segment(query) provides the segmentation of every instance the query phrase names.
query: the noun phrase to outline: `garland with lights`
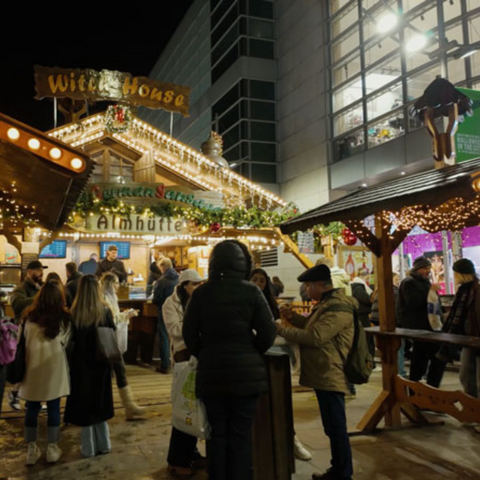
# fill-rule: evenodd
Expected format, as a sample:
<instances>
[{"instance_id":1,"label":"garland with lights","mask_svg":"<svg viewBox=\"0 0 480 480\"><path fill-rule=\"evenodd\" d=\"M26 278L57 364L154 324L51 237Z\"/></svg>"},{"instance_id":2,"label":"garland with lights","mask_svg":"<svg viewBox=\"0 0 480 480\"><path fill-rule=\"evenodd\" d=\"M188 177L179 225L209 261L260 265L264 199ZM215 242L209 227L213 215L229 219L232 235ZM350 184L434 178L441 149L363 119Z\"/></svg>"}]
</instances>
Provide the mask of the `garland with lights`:
<instances>
[{"instance_id":1,"label":"garland with lights","mask_svg":"<svg viewBox=\"0 0 480 480\"><path fill-rule=\"evenodd\" d=\"M18 203L14 198L14 194L17 190L14 183L11 184L11 188L0 188L0 224L2 227L5 222L12 224L14 227L20 224L27 226L35 226L38 222L36 208L35 206L29 206Z\"/></svg>"},{"instance_id":2,"label":"garland with lights","mask_svg":"<svg viewBox=\"0 0 480 480\"><path fill-rule=\"evenodd\" d=\"M130 127L133 119L133 115L130 107L121 105L108 106L105 116L105 127L108 133L123 133L127 131Z\"/></svg>"},{"instance_id":3,"label":"garland with lights","mask_svg":"<svg viewBox=\"0 0 480 480\"><path fill-rule=\"evenodd\" d=\"M210 226L217 223L221 226L262 228L276 226L298 215L299 211L295 204L290 203L280 211L261 210L255 206L248 209L244 207L226 208L207 210L191 206L180 206L170 202L146 206L128 204L115 198L107 200L96 198L89 194L84 194L70 216L69 222L73 222L76 215L85 218L90 215L99 214L116 214L120 215L139 214L148 216L171 217L180 217L192 222L198 226Z\"/></svg>"}]
</instances>

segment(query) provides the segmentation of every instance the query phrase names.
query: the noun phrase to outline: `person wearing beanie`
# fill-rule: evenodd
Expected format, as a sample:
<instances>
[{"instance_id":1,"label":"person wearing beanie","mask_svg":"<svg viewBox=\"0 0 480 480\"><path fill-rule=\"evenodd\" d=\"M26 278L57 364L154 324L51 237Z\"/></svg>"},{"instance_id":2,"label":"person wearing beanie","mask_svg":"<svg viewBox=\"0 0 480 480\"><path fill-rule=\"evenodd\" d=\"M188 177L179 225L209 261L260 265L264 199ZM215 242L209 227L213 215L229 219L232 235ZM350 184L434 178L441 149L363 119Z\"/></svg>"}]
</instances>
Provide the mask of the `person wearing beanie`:
<instances>
[{"instance_id":1,"label":"person wearing beanie","mask_svg":"<svg viewBox=\"0 0 480 480\"><path fill-rule=\"evenodd\" d=\"M312 479L349 479L353 476L352 455L347 429L345 407L345 396L349 391L349 383L344 373L343 364L349 353L354 338L354 312L358 305L357 300L346 296L343 289L337 289L333 287L331 272L328 266L322 264L310 268L297 278L298 282L305 282L307 294L317 302L307 318L293 312L291 308L281 308L281 315L293 326L287 326L277 323L278 334L293 343L298 343L300 347L301 365L300 384L315 389L325 433L330 439L332 456L330 469L323 474L317 473L312 474Z\"/></svg>"},{"instance_id":2,"label":"person wearing beanie","mask_svg":"<svg viewBox=\"0 0 480 480\"><path fill-rule=\"evenodd\" d=\"M457 289L453 304L444 326L443 331L449 333L480 337L480 287L474 264L468 259L464 258L456 261L453 266L454 278L454 283ZM460 380L465 392L473 397L480 398L480 352L474 349L463 347L461 355ZM447 362L453 360L449 347L442 346L438 355L440 359ZM480 434L480 429L477 428Z\"/></svg>"},{"instance_id":3,"label":"person wearing beanie","mask_svg":"<svg viewBox=\"0 0 480 480\"><path fill-rule=\"evenodd\" d=\"M400 326L408 329L433 331L428 318L428 296L431 289L437 293L439 286L430 282L431 262L423 255L414 260L413 267L409 275L400 283L397 310L397 316ZM438 389L444 372L445 364L436 357L439 348L438 344L417 341L413 341L413 346L409 379L413 381L419 381L427 372L427 384Z\"/></svg>"}]
</instances>

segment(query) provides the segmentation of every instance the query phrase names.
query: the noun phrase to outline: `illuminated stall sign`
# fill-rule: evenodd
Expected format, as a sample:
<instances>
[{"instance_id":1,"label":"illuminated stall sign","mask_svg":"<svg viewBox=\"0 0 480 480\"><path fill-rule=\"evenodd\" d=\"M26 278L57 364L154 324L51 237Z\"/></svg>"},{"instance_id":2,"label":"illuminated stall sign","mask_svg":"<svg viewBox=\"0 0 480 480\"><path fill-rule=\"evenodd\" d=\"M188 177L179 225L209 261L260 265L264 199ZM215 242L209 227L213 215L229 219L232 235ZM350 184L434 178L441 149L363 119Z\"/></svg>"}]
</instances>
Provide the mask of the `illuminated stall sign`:
<instances>
[{"instance_id":1,"label":"illuminated stall sign","mask_svg":"<svg viewBox=\"0 0 480 480\"><path fill-rule=\"evenodd\" d=\"M163 235L184 235L190 232L188 224L186 220L180 218L158 217L149 217L138 214L123 215L109 214L96 214L87 217L86 224L84 230L89 232L98 233L105 233L110 232L128 234Z\"/></svg>"},{"instance_id":2,"label":"illuminated stall sign","mask_svg":"<svg viewBox=\"0 0 480 480\"><path fill-rule=\"evenodd\" d=\"M42 99L46 97L69 98L76 100L105 101L114 101L132 105L144 106L153 109L162 109L172 112L180 113L185 116L189 116L189 103L190 87L182 86L150 79L146 77L134 77L129 73L105 70L97 71L90 69L66 69L55 67L34 66L37 99Z\"/></svg>"},{"instance_id":3,"label":"illuminated stall sign","mask_svg":"<svg viewBox=\"0 0 480 480\"><path fill-rule=\"evenodd\" d=\"M167 187L163 184L154 184L132 183L125 185L121 185L113 183L106 183L93 185L91 189L91 194L94 198L107 201L114 199L131 201L133 200L140 204L153 204L157 201L162 201L166 200L180 203L207 210L215 210L223 207L223 202L222 195L217 192L211 192L193 191L182 188L171 188Z\"/></svg>"}]
</instances>

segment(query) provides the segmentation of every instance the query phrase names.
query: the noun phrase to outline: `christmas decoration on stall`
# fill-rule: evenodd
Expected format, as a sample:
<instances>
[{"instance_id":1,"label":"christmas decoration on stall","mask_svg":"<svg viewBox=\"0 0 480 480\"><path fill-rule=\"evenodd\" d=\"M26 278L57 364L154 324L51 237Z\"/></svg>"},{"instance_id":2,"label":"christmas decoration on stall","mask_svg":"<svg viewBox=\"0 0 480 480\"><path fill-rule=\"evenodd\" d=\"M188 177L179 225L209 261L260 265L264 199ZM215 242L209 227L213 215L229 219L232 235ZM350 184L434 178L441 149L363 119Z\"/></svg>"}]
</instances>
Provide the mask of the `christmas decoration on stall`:
<instances>
[{"instance_id":1,"label":"christmas decoration on stall","mask_svg":"<svg viewBox=\"0 0 480 480\"><path fill-rule=\"evenodd\" d=\"M210 225L210 231L213 233L217 233L221 230L222 226L219 222L215 222Z\"/></svg>"},{"instance_id":2,"label":"christmas decoration on stall","mask_svg":"<svg viewBox=\"0 0 480 480\"><path fill-rule=\"evenodd\" d=\"M133 117L132 112L130 107L122 105L116 105L112 106L109 106L106 112L105 117L105 127L108 133L123 133L127 131L130 127L132 123Z\"/></svg>"},{"instance_id":3,"label":"christmas decoration on stall","mask_svg":"<svg viewBox=\"0 0 480 480\"><path fill-rule=\"evenodd\" d=\"M346 227L342 229L342 239L346 246L351 246L355 245L357 241L357 237L356 236L349 228Z\"/></svg>"}]
</instances>

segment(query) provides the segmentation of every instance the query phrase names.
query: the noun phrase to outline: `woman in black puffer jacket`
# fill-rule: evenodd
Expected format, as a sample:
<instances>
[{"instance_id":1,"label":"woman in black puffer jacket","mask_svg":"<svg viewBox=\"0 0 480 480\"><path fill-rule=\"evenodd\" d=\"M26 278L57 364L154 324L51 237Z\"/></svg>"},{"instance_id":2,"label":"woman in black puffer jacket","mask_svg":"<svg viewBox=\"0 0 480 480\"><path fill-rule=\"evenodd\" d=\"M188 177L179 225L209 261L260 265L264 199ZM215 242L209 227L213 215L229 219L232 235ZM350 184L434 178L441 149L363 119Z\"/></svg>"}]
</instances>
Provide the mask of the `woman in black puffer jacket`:
<instances>
[{"instance_id":1,"label":"woman in black puffer jacket","mask_svg":"<svg viewBox=\"0 0 480 480\"><path fill-rule=\"evenodd\" d=\"M252 265L247 247L238 241L228 240L217 245L212 252L209 265L209 280L193 293L185 314L183 326L183 338L188 349L198 360L196 387L197 396L203 399L212 431L207 448L209 480L253 480L251 452L251 430L256 402L260 394L268 390L267 374L262 354L273 344L276 333L272 315L264 296L258 287L248 281Z\"/></svg>"}]
</instances>

